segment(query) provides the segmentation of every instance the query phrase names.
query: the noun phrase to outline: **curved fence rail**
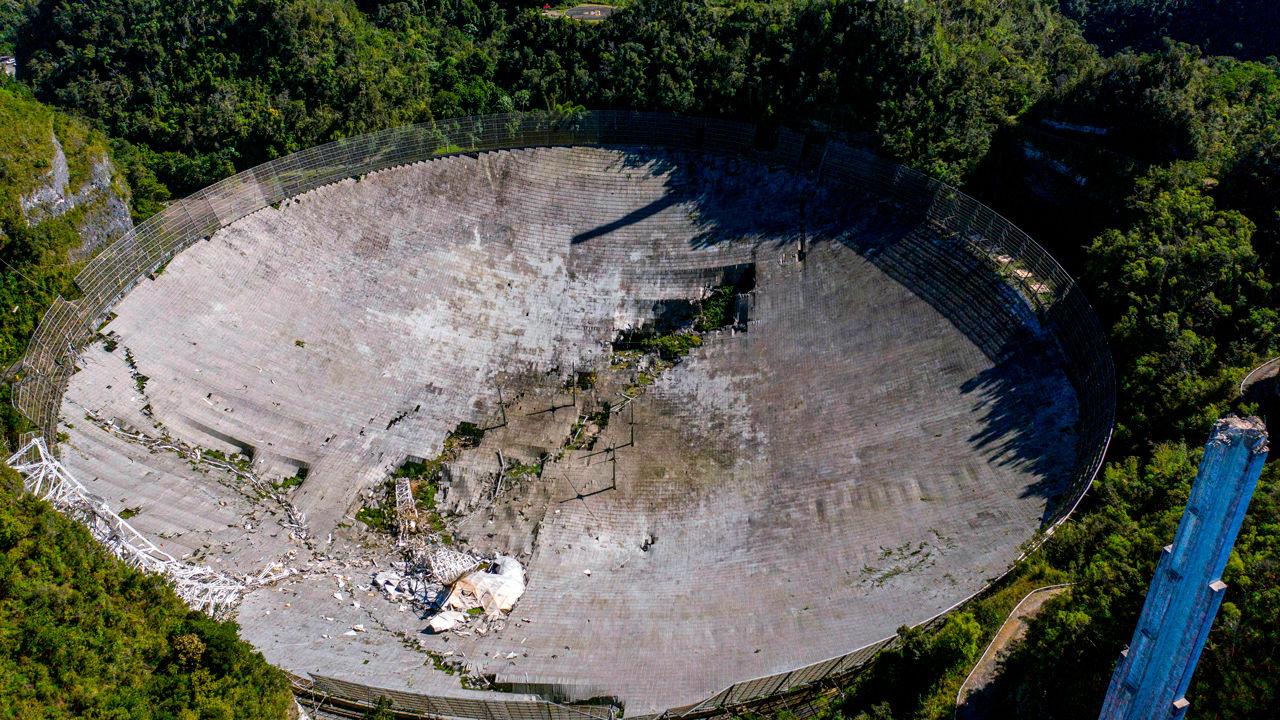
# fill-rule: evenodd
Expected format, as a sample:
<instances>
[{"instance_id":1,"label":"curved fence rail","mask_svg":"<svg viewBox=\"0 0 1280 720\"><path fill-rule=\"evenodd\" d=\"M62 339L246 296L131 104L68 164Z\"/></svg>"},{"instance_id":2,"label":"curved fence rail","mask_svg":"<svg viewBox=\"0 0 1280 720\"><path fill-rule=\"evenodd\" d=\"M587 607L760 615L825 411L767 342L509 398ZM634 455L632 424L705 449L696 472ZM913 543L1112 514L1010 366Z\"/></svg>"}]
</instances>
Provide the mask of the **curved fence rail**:
<instances>
[{"instance_id":1,"label":"curved fence rail","mask_svg":"<svg viewBox=\"0 0 1280 720\"><path fill-rule=\"evenodd\" d=\"M557 146L650 146L746 156L762 163L785 166L814 179L881 197L918 223L917 241L901 249L902 262L956 275L993 272L1020 295L1059 354L1079 400L1078 451L1068 488L1050 512L1041 540L1071 513L1100 468L1114 421L1114 372L1103 330L1078 285L1048 253L1014 225L978 201L928 176L822 136L729 121L621 111L585 113L568 117L537 113L472 117L404 127L336 141L272 161L227 178L171 205L98 254L75 279L82 296L74 300L56 299L45 315L15 373L14 404L49 439L55 439L61 402L81 348L92 341L116 302L133 286L193 243L260 209L336 181L443 156L506 149ZM664 712L664 716L703 717L751 706L777 707L811 688L849 676L895 639L889 637L848 654L783 673L734 684L702 702ZM447 715L499 719L556 714L540 702L511 700L469 701L464 709L453 700L387 691L319 677L325 695L360 705L379 695L390 696L405 717ZM964 307L944 291L928 299L959 323L964 321ZM937 623L951 608L926 622Z\"/></svg>"}]
</instances>

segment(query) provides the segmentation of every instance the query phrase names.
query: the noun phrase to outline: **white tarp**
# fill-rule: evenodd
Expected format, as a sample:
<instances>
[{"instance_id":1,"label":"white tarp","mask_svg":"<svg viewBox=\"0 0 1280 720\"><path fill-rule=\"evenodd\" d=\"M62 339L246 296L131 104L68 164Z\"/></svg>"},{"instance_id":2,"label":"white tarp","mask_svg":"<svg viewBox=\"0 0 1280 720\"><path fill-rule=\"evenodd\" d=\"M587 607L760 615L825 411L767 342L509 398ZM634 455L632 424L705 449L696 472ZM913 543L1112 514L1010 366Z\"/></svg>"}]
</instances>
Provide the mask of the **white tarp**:
<instances>
[{"instance_id":1,"label":"white tarp","mask_svg":"<svg viewBox=\"0 0 1280 720\"><path fill-rule=\"evenodd\" d=\"M523 568L515 558L499 555L488 569L474 570L460 577L454 584L445 606L463 611L480 606L491 617L497 618L504 612L510 611L525 589L525 577Z\"/></svg>"}]
</instances>

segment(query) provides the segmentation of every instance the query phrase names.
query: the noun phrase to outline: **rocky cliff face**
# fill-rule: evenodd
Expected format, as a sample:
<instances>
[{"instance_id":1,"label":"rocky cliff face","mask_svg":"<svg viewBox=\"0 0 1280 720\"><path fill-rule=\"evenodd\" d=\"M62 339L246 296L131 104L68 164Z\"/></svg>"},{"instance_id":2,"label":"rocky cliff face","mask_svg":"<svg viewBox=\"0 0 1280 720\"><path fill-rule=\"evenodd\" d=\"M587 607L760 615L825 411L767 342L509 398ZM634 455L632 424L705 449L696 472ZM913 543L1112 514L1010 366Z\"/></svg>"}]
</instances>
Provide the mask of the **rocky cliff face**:
<instances>
[{"instance_id":1,"label":"rocky cliff face","mask_svg":"<svg viewBox=\"0 0 1280 720\"><path fill-rule=\"evenodd\" d=\"M128 193L123 183L115 182L115 168L105 153L90 159L90 178L77 188L72 188L69 166L63 147L56 134L52 136L53 156L50 161L50 169L40 185L30 193L19 198L22 212L29 225L34 225L79 209L83 210L77 224L82 243L72 250L73 260L87 256L102 244L128 232L133 226L128 201Z\"/></svg>"}]
</instances>

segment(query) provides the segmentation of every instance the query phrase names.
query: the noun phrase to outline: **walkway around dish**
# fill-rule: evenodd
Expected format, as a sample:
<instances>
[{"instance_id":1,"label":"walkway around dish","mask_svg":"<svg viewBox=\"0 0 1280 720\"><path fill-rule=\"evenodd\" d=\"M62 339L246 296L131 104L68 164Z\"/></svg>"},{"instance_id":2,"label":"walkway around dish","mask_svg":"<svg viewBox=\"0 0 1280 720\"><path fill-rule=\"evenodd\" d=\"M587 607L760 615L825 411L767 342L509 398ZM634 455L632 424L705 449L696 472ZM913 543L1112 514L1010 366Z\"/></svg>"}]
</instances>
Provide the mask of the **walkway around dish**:
<instances>
[{"instance_id":1,"label":"walkway around dish","mask_svg":"<svg viewBox=\"0 0 1280 720\"><path fill-rule=\"evenodd\" d=\"M985 717L993 699L982 693L996 677L1000 661L1011 646L1025 636L1029 622L1040 610L1046 602L1069 588L1070 584L1058 584L1032 590L1015 606L959 689L957 695L955 716L957 720L980 720Z\"/></svg>"}]
</instances>

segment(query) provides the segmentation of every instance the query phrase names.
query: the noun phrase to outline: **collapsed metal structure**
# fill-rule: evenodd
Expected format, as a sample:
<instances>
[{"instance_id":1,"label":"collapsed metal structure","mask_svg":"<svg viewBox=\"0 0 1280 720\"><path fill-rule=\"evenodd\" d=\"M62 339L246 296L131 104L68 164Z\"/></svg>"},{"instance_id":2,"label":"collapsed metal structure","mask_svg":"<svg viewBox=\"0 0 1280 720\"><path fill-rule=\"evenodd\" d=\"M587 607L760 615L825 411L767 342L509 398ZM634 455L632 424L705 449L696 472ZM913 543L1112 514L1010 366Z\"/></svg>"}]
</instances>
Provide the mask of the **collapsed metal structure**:
<instances>
[{"instance_id":1,"label":"collapsed metal structure","mask_svg":"<svg viewBox=\"0 0 1280 720\"><path fill-rule=\"evenodd\" d=\"M93 495L73 477L50 451L43 438L34 436L6 460L7 464L24 477L26 490L51 504L60 512L86 526L94 538L125 563L144 572L162 575L171 582L178 596L191 607L216 616L233 609L249 587L276 578L270 573L253 581L243 582L208 567L185 563L160 549L111 508L104 500Z\"/></svg>"},{"instance_id":2,"label":"collapsed metal structure","mask_svg":"<svg viewBox=\"0 0 1280 720\"><path fill-rule=\"evenodd\" d=\"M480 567L484 562L482 558L447 547L436 532L421 533L418 523L419 515L410 480L406 477L396 478L394 489L395 510L397 526L397 543L410 565L424 568L435 581L446 588L468 573Z\"/></svg>"},{"instance_id":3,"label":"collapsed metal structure","mask_svg":"<svg viewBox=\"0 0 1280 720\"><path fill-rule=\"evenodd\" d=\"M440 545L433 545L422 549L422 555L435 580L446 586L451 585L463 576L479 567L482 563L481 559L470 554L451 549Z\"/></svg>"},{"instance_id":4,"label":"collapsed metal structure","mask_svg":"<svg viewBox=\"0 0 1280 720\"><path fill-rule=\"evenodd\" d=\"M416 531L418 514L409 479L405 477L396 479L395 488L395 506L400 540L402 544L411 533Z\"/></svg>"}]
</instances>

